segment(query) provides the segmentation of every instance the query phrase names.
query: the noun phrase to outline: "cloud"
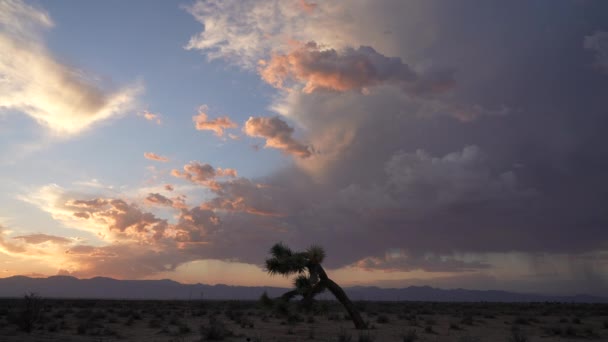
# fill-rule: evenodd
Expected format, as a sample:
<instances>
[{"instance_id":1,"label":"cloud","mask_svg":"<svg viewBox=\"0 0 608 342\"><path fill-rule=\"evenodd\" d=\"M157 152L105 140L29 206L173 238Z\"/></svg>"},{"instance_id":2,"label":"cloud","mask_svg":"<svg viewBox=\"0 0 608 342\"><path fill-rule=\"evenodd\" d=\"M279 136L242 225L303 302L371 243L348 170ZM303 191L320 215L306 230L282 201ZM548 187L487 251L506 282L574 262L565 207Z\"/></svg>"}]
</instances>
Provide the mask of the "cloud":
<instances>
[{"instance_id":1,"label":"cloud","mask_svg":"<svg viewBox=\"0 0 608 342\"><path fill-rule=\"evenodd\" d=\"M307 13L309 14L313 12L316 9L317 5L316 3L312 3L305 0L299 0L299 4L302 9Z\"/></svg>"},{"instance_id":2,"label":"cloud","mask_svg":"<svg viewBox=\"0 0 608 342\"><path fill-rule=\"evenodd\" d=\"M151 193L145 198L146 203L151 204L157 205L172 206L174 202L170 199L160 194L156 193Z\"/></svg>"},{"instance_id":3,"label":"cloud","mask_svg":"<svg viewBox=\"0 0 608 342\"><path fill-rule=\"evenodd\" d=\"M199 162L193 161L183 167L184 172L176 169L171 170L171 175L178 178L182 178L194 183L208 187L213 189L217 187L217 183L214 178L221 177L237 177L237 172L235 169L227 168L215 168L209 164L202 164Z\"/></svg>"},{"instance_id":4,"label":"cloud","mask_svg":"<svg viewBox=\"0 0 608 342\"><path fill-rule=\"evenodd\" d=\"M168 191L174 191L174 186L170 184L165 184L164 189Z\"/></svg>"},{"instance_id":5,"label":"cloud","mask_svg":"<svg viewBox=\"0 0 608 342\"><path fill-rule=\"evenodd\" d=\"M151 160L161 162L168 162L169 160L167 157L163 156L150 152L145 152L144 155L145 158Z\"/></svg>"},{"instance_id":6,"label":"cloud","mask_svg":"<svg viewBox=\"0 0 608 342\"><path fill-rule=\"evenodd\" d=\"M322 89L338 91L356 90L362 92L368 88L379 84L388 83L399 85L404 90L413 93L441 92L453 87L454 81L450 72L436 72L430 75L420 75L413 70L398 57L389 58L375 51L372 47L362 46L356 49L352 48L346 48L340 51L334 49L321 47L316 42L312 41L286 54L274 54L271 59L260 63L260 74L263 80L277 88L284 88L287 81L293 80L304 84L303 92L308 93Z\"/></svg>"},{"instance_id":7,"label":"cloud","mask_svg":"<svg viewBox=\"0 0 608 342\"><path fill-rule=\"evenodd\" d=\"M593 50L595 53L595 65L601 70L608 73L608 32L604 31L597 31L590 36L585 36L584 41L584 45L585 49Z\"/></svg>"},{"instance_id":8,"label":"cloud","mask_svg":"<svg viewBox=\"0 0 608 342\"><path fill-rule=\"evenodd\" d=\"M385 166L388 186L394 191L406 195L409 201L416 202L432 202L443 205L451 203L464 203L468 201L481 201L499 199L505 196L516 196L519 190L515 173L511 170L495 175L484 161L485 157L478 146L473 145L464 147L462 151L452 152L442 157L432 157L422 150L418 150L414 153L399 152L392 156ZM522 196L535 194L534 190L530 189L518 194Z\"/></svg>"},{"instance_id":9,"label":"cloud","mask_svg":"<svg viewBox=\"0 0 608 342\"><path fill-rule=\"evenodd\" d=\"M47 242L56 244L63 245L69 244L73 242L72 240L64 237L57 236L39 233L37 234L33 234L17 236L13 237L13 239L21 240L29 244L41 244Z\"/></svg>"},{"instance_id":10,"label":"cloud","mask_svg":"<svg viewBox=\"0 0 608 342\"><path fill-rule=\"evenodd\" d=\"M5 29L0 34L0 48L3 52L0 58L0 109L19 111L31 117L57 135L75 135L89 128L93 125L124 113L132 107L135 97L141 90L140 84L117 90L105 90L94 84L91 76L79 70L58 62L47 50L40 38L39 31L51 27L52 22L47 14L33 7L24 4L20 1L6 1L1 4L0 24Z\"/></svg>"},{"instance_id":11,"label":"cloud","mask_svg":"<svg viewBox=\"0 0 608 342\"><path fill-rule=\"evenodd\" d=\"M168 226L167 221L157 217L152 213L144 211L136 204L120 198L104 197L93 196L70 192L56 185L49 185L41 188L33 193L22 196L22 199L51 214L52 217L70 227L92 233L102 240L111 241L118 239L128 241L154 241L163 237Z\"/></svg>"},{"instance_id":12,"label":"cloud","mask_svg":"<svg viewBox=\"0 0 608 342\"><path fill-rule=\"evenodd\" d=\"M145 199L145 203L150 205L154 205L172 207L178 209L186 209L188 208L185 202L185 196L178 196L173 198L169 198L160 194L156 193L149 193Z\"/></svg>"},{"instance_id":13,"label":"cloud","mask_svg":"<svg viewBox=\"0 0 608 342\"><path fill-rule=\"evenodd\" d=\"M203 105L199 107L198 115L192 117L195 124L195 128L198 130L206 130L213 131L217 137L222 137L224 134L224 129L235 128L239 126L228 117L226 116L216 118L211 120L208 119L208 115L205 113L208 111L208 107Z\"/></svg>"},{"instance_id":14,"label":"cloud","mask_svg":"<svg viewBox=\"0 0 608 342\"><path fill-rule=\"evenodd\" d=\"M295 130L279 117L250 117L245 124L244 131L248 136L265 138L266 142L265 147L276 148L286 153L294 155L302 158L306 158L312 156L312 148L301 143L294 139L292 135Z\"/></svg>"},{"instance_id":15,"label":"cloud","mask_svg":"<svg viewBox=\"0 0 608 342\"><path fill-rule=\"evenodd\" d=\"M387 272L396 272L420 270L428 272L460 272L477 271L489 268L491 265L477 261L467 261L452 257L441 256L429 254L427 255L410 255L402 250L391 250L386 252L383 257L368 257L356 262L353 266L366 270L379 270Z\"/></svg>"},{"instance_id":16,"label":"cloud","mask_svg":"<svg viewBox=\"0 0 608 342\"><path fill-rule=\"evenodd\" d=\"M162 124L161 115L150 112L146 110L144 110L144 111L137 114L139 116L141 116L145 118L146 120L155 122L156 124L160 125Z\"/></svg>"},{"instance_id":17,"label":"cloud","mask_svg":"<svg viewBox=\"0 0 608 342\"><path fill-rule=\"evenodd\" d=\"M315 3L297 0L289 1L276 0L262 1L217 0L197 1L185 8L204 27L203 31L191 37L185 48L191 50L199 50L211 60L221 58L248 69L255 69L259 60L267 58L272 53L286 53L292 49L295 42L317 41L320 45L336 49L355 46L365 46L380 45L381 49L375 48L382 53L397 53L395 41L409 43L413 38L430 40L432 36L428 28L420 29L424 21L416 19L403 23L398 13L420 13L421 2L397 2L390 0L382 0L371 3L364 1L351 2L347 4L336 1L320 1ZM385 34L389 25L407 33L400 36ZM359 24L353 24L352 18L361 18ZM387 23L386 14L392 16ZM422 2L423 7L431 7Z\"/></svg>"},{"instance_id":18,"label":"cloud","mask_svg":"<svg viewBox=\"0 0 608 342\"><path fill-rule=\"evenodd\" d=\"M0 251L7 254L11 255L12 254L18 254L23 253L26 251L25 247L11 242L6 239L5 235L7 235L7 229L1 225L0 226Z\"/></svg>"}]
</instances>

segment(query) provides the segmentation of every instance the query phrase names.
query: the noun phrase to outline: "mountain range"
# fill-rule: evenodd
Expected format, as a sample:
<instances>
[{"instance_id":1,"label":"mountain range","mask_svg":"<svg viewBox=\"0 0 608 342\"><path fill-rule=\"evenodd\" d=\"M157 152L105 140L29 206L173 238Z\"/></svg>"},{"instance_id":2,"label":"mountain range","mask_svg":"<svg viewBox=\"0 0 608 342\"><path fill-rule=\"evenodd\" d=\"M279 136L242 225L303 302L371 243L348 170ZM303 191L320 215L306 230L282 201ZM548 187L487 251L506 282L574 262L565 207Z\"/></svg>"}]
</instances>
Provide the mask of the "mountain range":
<instances>
[{"instance_id":1,"label":"mountain range","mask_svg":"<svg viewBox=\"0 0 608 342\"><path fill-rule=\"evenodd\" d=\"M20 297L32 291L43 297L52 298L134 299L179 300L257 300L265 290L271 297L279 296L288 289L276 287L263 287L193 284L184 284L171 280L118 280L110 278L98 277L87 279L80 279L68 276L53 276L46 278L32 278L24 276L0 278L0 297ZM354 300L387 301L422 301L455 302L562 302L589 303L608 303L608 298L587 295L559 296L519 293L491 290L441 289L425 286L412 286L404 288L386 288L357 286L344 288L348 295ZM324 298L330 299L331 295L325 294Z\"/></svg>"}]
</instances>

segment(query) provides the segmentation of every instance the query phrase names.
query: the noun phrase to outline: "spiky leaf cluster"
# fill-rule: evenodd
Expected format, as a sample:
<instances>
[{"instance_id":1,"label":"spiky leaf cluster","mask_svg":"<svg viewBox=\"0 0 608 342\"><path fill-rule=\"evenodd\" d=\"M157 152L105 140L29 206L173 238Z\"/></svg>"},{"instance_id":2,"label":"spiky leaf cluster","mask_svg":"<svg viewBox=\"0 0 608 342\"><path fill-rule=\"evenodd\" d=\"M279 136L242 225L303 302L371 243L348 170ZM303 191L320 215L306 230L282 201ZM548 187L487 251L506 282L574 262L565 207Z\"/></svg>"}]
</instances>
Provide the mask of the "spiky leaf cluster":
<instances>
[{"instance_id":1,"label":"spiky leaf cluster","mask_svg":"<svg viewBox=\"0 0 608 342\"><path fill-rule=\"evenodd\" d=\"M281 243L277 243L269 250L272 257L266 260L266 270L272 275L280 275L287 276L298 273L299 274L305 272L308 263L308 259L305 253L294 253L288 247Z\"/></svg>"}]
</instances>

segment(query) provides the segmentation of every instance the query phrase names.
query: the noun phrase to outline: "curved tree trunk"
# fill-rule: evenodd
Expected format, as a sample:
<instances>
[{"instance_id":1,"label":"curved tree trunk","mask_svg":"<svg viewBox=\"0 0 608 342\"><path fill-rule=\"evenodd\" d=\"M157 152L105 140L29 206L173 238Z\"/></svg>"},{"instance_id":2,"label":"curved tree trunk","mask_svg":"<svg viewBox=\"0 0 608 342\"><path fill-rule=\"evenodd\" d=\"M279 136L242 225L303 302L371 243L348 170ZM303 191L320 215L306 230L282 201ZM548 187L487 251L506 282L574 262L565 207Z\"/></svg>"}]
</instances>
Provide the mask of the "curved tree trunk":
<instances>
[{"instance_id":1,"label":"curved tree trunk","mask_svg":"<svg viewBox=\"0 0 608 342\"><path fill-rule=\"evenodd\" d=\"M345 308L349 314L356 328L360 330L367 329L367 326L360 315L358 311L354 305L340 286L329 278L323 268L319 264L318 267L319 277L325 286L336 298Z\"/></svg>"}]
</instances>

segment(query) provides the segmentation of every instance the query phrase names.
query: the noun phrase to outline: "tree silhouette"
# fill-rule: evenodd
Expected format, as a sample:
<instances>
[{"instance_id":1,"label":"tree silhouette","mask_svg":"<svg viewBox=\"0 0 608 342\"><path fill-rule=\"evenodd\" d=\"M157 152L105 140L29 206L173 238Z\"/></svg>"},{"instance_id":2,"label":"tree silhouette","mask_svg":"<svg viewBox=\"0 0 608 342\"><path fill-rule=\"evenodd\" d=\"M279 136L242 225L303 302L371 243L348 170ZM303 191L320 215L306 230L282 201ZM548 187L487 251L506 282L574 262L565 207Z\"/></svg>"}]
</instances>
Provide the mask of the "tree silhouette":
<instances>
[{"instance_id":1,"label":"tree silhouette","mask_svg":"<svg viewBox=\"0 0 608 342\"><path fill-rule=\"evenodd\" d=\"M306 308L311 308L314 297L327 289L332 293L341 304L345 307L357 329L367 329L366 325L359 313L342 288L336 283L328 277L321 264L325 257L325 252L322 247L313 245L303 252L294 252L288 247L282 243L277 243L269 250L272 257L266 260L266 269L270 275L277 275L288 276L297 274L294 283L295 289L287 292L281 298L287 301L297 296L302 296L301 304Z\"/></svg>"}]
</instances>

